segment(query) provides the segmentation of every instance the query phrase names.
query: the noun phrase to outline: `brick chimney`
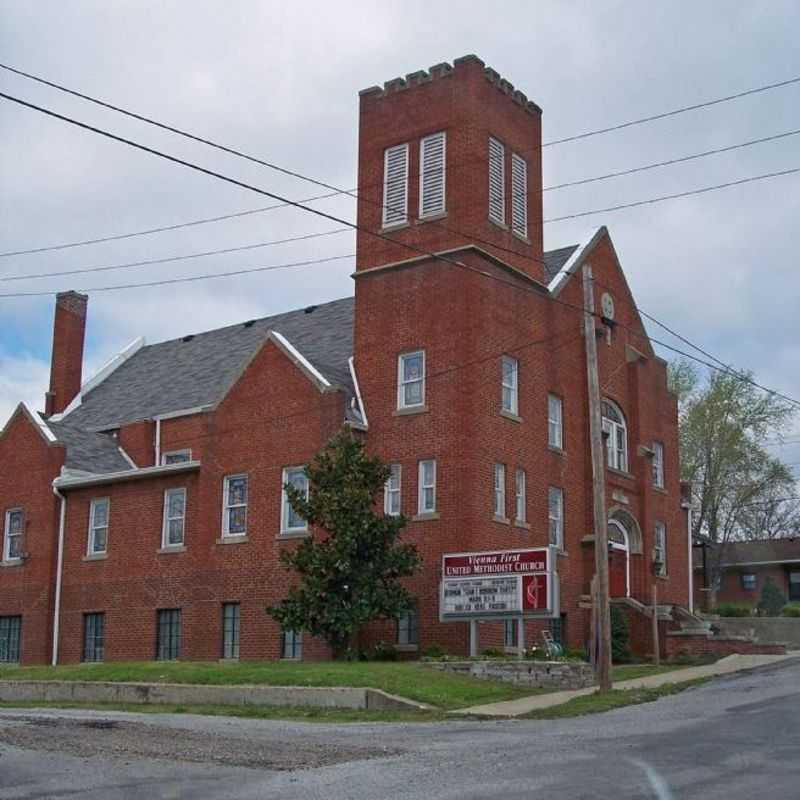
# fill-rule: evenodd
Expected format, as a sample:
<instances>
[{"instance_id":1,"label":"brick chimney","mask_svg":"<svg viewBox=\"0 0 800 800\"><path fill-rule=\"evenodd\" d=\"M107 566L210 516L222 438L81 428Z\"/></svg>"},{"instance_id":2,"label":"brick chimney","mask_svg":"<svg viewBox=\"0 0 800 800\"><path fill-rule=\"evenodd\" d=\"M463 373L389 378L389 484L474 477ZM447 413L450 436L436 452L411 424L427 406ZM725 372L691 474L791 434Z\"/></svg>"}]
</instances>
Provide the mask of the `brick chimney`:
<instances>
[{"instance_id":1,"label":"brick chimney","mask_svg":"<svg viewBox=\"0 0 800 800\"><path fill-rule=\"evenodd\" d=\"M541 146L541 109L513 85L473 54L455 60L452 65L444 63L360 91L358 224L421 250L439 252L473 244L539 281L544 281L542 222ZM417 258L419 253L359 231L356 271Z\"/></svg>"},{"instance_id":2,"label":"brick chimney","mask_svg":"<svg viewBox=\"0 0 800 800\"><path fill-rule=\"evenodd\" d=\"M50 386L45 398L45 414L49 415L62 412L80 391L81 383L88 296L72 291L57 293L55 310L51 364Z\"/></svg>"}]
</instances>

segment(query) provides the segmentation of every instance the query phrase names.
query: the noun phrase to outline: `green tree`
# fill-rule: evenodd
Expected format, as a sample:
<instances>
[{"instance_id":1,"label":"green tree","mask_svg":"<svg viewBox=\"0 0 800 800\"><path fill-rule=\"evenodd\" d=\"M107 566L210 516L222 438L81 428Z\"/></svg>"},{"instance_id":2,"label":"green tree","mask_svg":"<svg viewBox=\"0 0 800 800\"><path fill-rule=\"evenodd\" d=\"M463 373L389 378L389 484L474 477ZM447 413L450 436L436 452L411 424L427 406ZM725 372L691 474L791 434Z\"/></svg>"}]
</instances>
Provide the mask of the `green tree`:
<instances>
[{"instance_id":1,"label":"green tree","mask_svg":"<svg viewBox=\"0 0 800 800\"><path fill-rule=\"evenodd\" d=\"M758 605L759 613L765 616L775 617L780 615L786 603L786 598L772 578L768 576L762 589L761 596Z\"/></svg>"},{"instance_id":2,"label":"green tree","mask_svg":"<svg viewBox=\"0 0 800 800\"><path fill-rule=\"evenodd\" d=\"M624 663L631 660L630 641L630 630L628 620L624 612L617 605L612 605L610 610L611 618L612 660L615 663Z\"/></svg>"},{"instance_id":3,"label":"green tree","mask_svg":"<svg viewBox=\"0 0 800 800\"><path fill-rule=\"evenodd\" d=\"M778 529L777 519L783 519L791 531L792 518L783 516L780 507L783 498L796 494L793 476L789 468L767 450L761 442L783 436L791 424L796 410L792 405L773 394L761 391L747 380L753 377L747 373L713 372L704 377L688 362L679 361L672 364L670 370L670 387L678 395L680 432L681 477L690 483L692 490L693 521L692 532L695 536L704 536L714 545L708 555L709 585L712 589L711 605L715 604L714 588L717 584L728 543L733 540L765 537L761 526L768 522L772 532Z\"/></svg>"},{"instance_id":4,"label":"green tree","mask_svg":"<svg viewBox=\"0 0 800 800\"><path fill-rule=\"evenodd\" d=\"M385 515L376 502L389 476L389 468L379 458L368 455L363 444L347 428L333 438L306 469L309 482L309 497L287 483L285 490L293 508L313 526L322 530L322 535L304 539L295 550L283 550L281 558L286 567L297 574L299 582L289 590L288 597L267 611L286 630L303 630L327 640L336 658L342 656L351 645L358 630L371 620L393 618L412 609L414 600L399 580L413 574L422 560L413 544L399 542L405 518Z\"/></svg>"}]
</instances>

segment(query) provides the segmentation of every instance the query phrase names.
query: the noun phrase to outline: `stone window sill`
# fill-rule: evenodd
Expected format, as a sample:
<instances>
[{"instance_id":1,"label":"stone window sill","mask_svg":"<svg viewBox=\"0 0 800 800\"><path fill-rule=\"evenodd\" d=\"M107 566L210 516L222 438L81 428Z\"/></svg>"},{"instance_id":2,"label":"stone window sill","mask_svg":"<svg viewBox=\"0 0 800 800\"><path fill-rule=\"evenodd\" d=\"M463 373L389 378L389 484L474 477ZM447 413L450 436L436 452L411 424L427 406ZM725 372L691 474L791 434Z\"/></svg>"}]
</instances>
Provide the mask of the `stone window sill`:
<instances>
[{"instance_id":1,"label":"stone window sill","mask_svg":"<svg viewBox=\"0 0 800 800\"><path fill-rule=\"evenodd\" d=\"M420 522L436 520L440 519L440 514L437 512L426 512L417 514L412 517L412 522Z\"/></svg>"},{"instance_id":2,"label":"stone window sill","mask_svg":"<svg viewBox=\"0 0 800 800\"><path fill-rule=\"evenodd\" d=\"M16 559L11 559L0 561L0 568L10 568L22 566L25 562L25 559L19 558L14 558Z\"/></svg>"},{"instance_id":3,"label":"stone window sill","mask_svg":"<svg viewBox=\"0 0 800 800\"><path fill-rule=\"evenodd\" d=\"M399 652L418 652L418 644L395 644L395 650Z\"/></svg>"},{"instance_id":4,"label":"stone window sill","mask_svg":"<svg viewBox=\"0 0 800 800\"><path fill-rule=\"evenodd\" d=\"M393 416L403 416L427 413L429 412L429 408L426 403L425 405L398 408L392 412Z\"/></svg>"},{"instance_id":5,"label":"stone window sill","mask_svg":"<svg viewBox=\"0 0 800 800\"><path fill-rule=\"evenodd\" d=\"M172 545L159 548L157 551L158 554L166 554L181 553L186 552L186 545Z\"/></svg>"},{"instance_id":6,"label":"stone window sill","mask_svg":"<svg viewBox=\"0 0 800 800\"><path fill-rule=\"evenodd\" d=\"M635 480L635 476L631 473L625 471L619 470L613 467L607 466L607 471L611 474L618 477L631 481Z\"/></svg>"},{"instance_id":7,"label":"stone window sill","mask_svg":"<svg viewBox=\"0 0 800 800\"><path fill-rule=\"evenodd\" d=\"M411 223L407 220L402 222L389 225L382 227L379 232L382 233L393 232L401 230L409 227Z\"/></svg>"},{"instance_id":8,"label":"stone window sill","mask_svg":"<svg viewBox=\"0 0 800 800\"><path fill-rule=\"evenodd\" d=\"M94 553L82 556L82 561L86 562L106 560L107 558L107 553Z\"/></svg>"},{"instance_id":9,"label":"stone window sill","mask_svg":"<svg viewBox=\"0 0 800 800\"><path fill-rule=\"evenodd\" d=\"M421 217L416 220L416 224L419 225L431 222L439 221L447 218L448 214L446 210L443 212L439 212L435 214L431 214L427 216Z\"/></svg>"},{"instance_id":10,"label":"stone window sill","mask_svg":"<svg viewBox=\"0 0 800 800\"><path fill-rule=\"evenodd\" d=\"M215 544L224 545L235 545L249 542L249 536L245 534L240 535L233 535L223 536L217 539Z\"/></svg>"},{"instance_id":11,"label":"stone window sill","mask_svg":"<svg viewBox=\"0 0 800 800\"><path fill-rule=\"evenodd\" d=\"M514 527L527 530L531 530L531 524L524 521L516 520L514 522Z\"/></svg>"},{"instance_id":12,"label":"stone window sill","mask_svg":"<svg viewBox=\"0 0 800 800\"><path fill-rule=\"evenodd\" d=\"M517 423L522 423L522 418L518 415L501 408L500 415L501 416Z\"/></svg>"},{"instance_id":13,"label":"stone window sill","mask_svg":"<svg viewBox=\"0 0 800 800\"><path fill-rule=\"evenodd\" d=\"M493 514L492 521L499 524L510 525L510 521L508 518L496 515Z\"/></svg>"},{"instance_id":14,"label":"stone window sill","mask_svg":"<svg viewBox=\"0 0 800 800\"><path fill-rule=\"evenodd\" d=\"M565 451L563 448L554 446L548 444L548 450L560 456L565 456Z\"/></svg>"},{"instance_id":15,"label":"stone window sill","mask_svg":"<svg viewBox=\"0 0 800 800\"><path fill-rule=\"evenodd\" d=\"M668 491L664 488L663 487L653 486L653 491L659 494L666 495L664 496L668 495Z\"/></svg>"},{"instance_id":16,"label":"stone window sill","mask_svg":"<svg viewBox=\"0 0 800 800\"><path fill-rule=\"evenodd\" d=\"M508 225L504 223L499 222L488 216L488 221L493 225L494 225L502 230L507 231L509 230Z\"/></svg>"},{"instance_id":17,"label":"stone window sill","mask_svg":"<svg viewBox=\"0 0 800 800\"><path fill-rule=\"evenodd\" d=\"M517 232L512 229L512 234L515 238L524 243L530 245L532 241L526 236Z\"/></svg>"},{"instance_id":18,"label":"stone window sill","mask_svg":"<svg viewBox=\"0 0 800 800\"><path fill-rule=\"evenodd\" d=\"M307 530L300 530L296 531L292 531L280 532L276 537L277 540L283 540L300 539L309 538L312 534Z\"/></svg>"}]
</instances>

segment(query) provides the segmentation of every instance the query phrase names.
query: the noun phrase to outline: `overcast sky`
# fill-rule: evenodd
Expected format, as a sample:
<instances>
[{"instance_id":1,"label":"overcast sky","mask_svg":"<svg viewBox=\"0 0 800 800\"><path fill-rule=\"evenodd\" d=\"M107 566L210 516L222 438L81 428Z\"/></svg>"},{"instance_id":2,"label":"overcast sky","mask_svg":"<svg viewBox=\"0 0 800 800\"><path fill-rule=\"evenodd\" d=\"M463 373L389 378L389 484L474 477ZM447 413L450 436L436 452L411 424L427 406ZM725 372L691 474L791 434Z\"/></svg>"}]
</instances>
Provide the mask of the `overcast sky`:
<instances>
[{"instance_id":1,"label":"overcast sky","mask_svg":"<svg viewBox=\"0 0 800 800\"><path fill-rule=\"evenodd\" d=\"M797 0L753 2L461 2L172 2L0 2L0 52L5 62L345 188L356 186L358 89L473 52L542 106L545 141L800 76L800 4ZM663 203L546 225L546 248L583 241L602 223L609 227L638 304L727 362L754 370L760 382L800 399L800 340L797 335L800 283L794 237L800 216L800 174ZM112 235L264 206L266 199L0 100L0 250L7 251ZM351 261L167 287L91 293L93 287L275 264L354 252L353 235L345 234L229 255L82 276L0 283L0 292L90 289L85 378L139 334L150 342L352 294ZM800 83L647 125L544 150L544 186L720 147L800 128ZM0 259L0 277L115 264L255 243L334 229L333 225L302 212L283 209L223 222L99 245ZM589 210L800 166L799 135L647 173L544 194L546 218ZM319 194L319 188L166 133L6 73L0 73L0 89L298 200ZM0 299L0 425L21 398L40 409L49 371L53 299ZM354 201L340 198L317 203L318 207L354 220ZM800 462L800 446L779 450L787 461ZM651 326L651 335L679 344Z\"/></svg>"}]
</instances>

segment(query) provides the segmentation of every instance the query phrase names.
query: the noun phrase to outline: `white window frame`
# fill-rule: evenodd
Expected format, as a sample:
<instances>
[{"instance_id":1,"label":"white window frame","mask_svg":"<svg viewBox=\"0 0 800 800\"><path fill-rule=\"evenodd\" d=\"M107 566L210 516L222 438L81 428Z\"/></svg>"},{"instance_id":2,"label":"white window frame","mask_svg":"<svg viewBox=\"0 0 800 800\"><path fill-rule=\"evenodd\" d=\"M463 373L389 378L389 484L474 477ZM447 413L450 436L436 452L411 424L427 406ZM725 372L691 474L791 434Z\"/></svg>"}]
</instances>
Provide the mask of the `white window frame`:
<instances>
[{"instance_id":1,"label":"white window frame","mask_svg":"<svg viewBox=\"0 0 800 800\"><path fill-rule=\"evenodd\" d=\"M503 411L518 417L519 411L519 360L511 356L503 356L501 362L501 407ZM511 380L507 383L506 374L506 365L512 366ZM508 405L506 402L506 392L508 392L509 400Z\"/></svg>"},{"instance_id":2,"label":"white window frame","mask_svg":"<svg viewBox=\"0 0 800 800\"><path fill-rule=\"evenodd\" d=\"M290 478L292 474L298 473L302 474L305 484L305 490L306 500L308 500L310 488L304 465L297 465L283 468L282 472L281 507L281 534L285 534L304 533L308 531L308 522L304 519L301 525L290 525L290 512L295 513L291 506L285 487L287 483L290 483Z\"/></svg>"},{"instance_id":3,"label":"white window frame","mask_svg":"<svg viewBox=\"0 0 800 800\"><path fill-rule=\"evenodd\" d=\"M409 143L404 143L386 148L384 152L384 165L382 211L382 227L387 228L408 223L408 195L409 161ZM389 161L393 154L400 151L404 151L404 168L402 192L402 210L400 210L400 202L390 206L389 199Z\"/></svg>"},{"instance_id":4,"label":"white window frame","mask_svg":"<svg viewBox=\"0 0 800 800\"><path fill-rule=\"evenodd\" d=\"M523 468L518 467L515 472L515 521L521 524L525 524L527 520L526 506L527 502L526 496L527 492L526 484L527 480L526 472Z\"/></svg>"},{"instance_id":5,"label":"white window frame","mask_svg":"<svg viewBox=\"0 0 800 800\"><path fill-rule=\"evenodd\" d=\"M389 464L390 474L384 486L384 513L388 516L400 516L402 512L402 464ZM393 508L394 502L396 499L396 509Z\"/></svg>"},{"instance_id":6,"label":"white window frame","mask_svg":"<svg viewBox=\"0 0 800 800\"><path fill-rule=\"evenodd\" d=\"M16 556L11 556L11 540L18 537L24 543L25 525L25 513L23 507L14 507L6 510L5 515L3 550L2 556L4 562L14 562L21 561L23 557L21 552ZM19 533L11 534L11 519L14 514L21 514L21 529Z\"/></svg>"},{"instance_id":7,"label":"white window frame","mask_svg":"<svg viewBox=\"0 0 800 800\"><path fill-rule=\"evenodd\" d=\"M224 477L223 486L223 507L222 534L223 538L238 538L247 536L249 493L249 477L247 473L235 473ZM237 479L244 479L246 483L246 498L244 503L229 504L229 485L231 481ZM230 510L242 507L245 509L245 517L244 530L240 532L230 532Z\"/></svg>"},{"instance_id":8,"label":"white window frame","mask_svg":"<svg viewBox=\"0 0 800 800\"><path fill-rule=\"evenodd\" d=\"M185 546L186 524L187 498L187 491L185 487L172 487L164 490L164 502L162 526L162 549L180 548ZM183 510L181 515L170 516L169 501L171 495L180 493L183 498ZM169 542L169 534L170 522L176 520L181 520L181 538L180 542Z\"/></svg>"},{"instance_id":9,"label":"white window frame","mask_svg":"<svg viewBox=\"0 0 800 800\"><path fill-rule=\"evenodd\" d=\"M506 490L505 485L506 473L505 464L498 462L494 464L493 475L494 517L502 519L506 519Z\"/></svg>"},{"instance_id":10,"label":"white window frame","mask_svg":"<svg viewBox=\"0 0 800 800\"><path fill-rule=\"evenodd\" d=\"M416 350L411 352L401 353L398 357L398 384L397 405L398 409L422 408L425 404L426 396L426 357L425 350ZM422 363L421 378L406 380L404 378L404 366L406 359L421 356ZM421 398L419 403L405 403L405 386L414 383L421 383Z\"/></svg>"},{"instance_id":11,"label":"white window frame","mask_svg":"<svg viewBox=\"0 0 800 800\"><path fill-rule=\"evenodd\" d=\"M418 514L423 515L436 513L437 475L437 463L435 459L424 459L419 461L418 466ZM432 482L426 484L424 481L425 464L432 464ZM426 488L432 490L432 503L431 507L425 507L425 492Z\"/></svg>"},{"instance_id":12,"label":"white window frame","mask_svg":"<svg viewBox=\"0 0 800 800\"><path fill-rule=\"evenodd\" d=\"M654 538L653 561L661 565L657 574L660 576L667 576L667 562L666 541L667 535L666 524L660 521L656 521L654 525Z\"/></svg>"},{"instance_id":13,"label":"white window frame","mask_svg":"<svg viewBox=\"0 0 800 800\"><path fill-rule=\"evenodd\" d=\"M187 448L188 449L182 449L163 452L161 456L161 465L163 466L176 463L184 463L192 460L192 450ZM180 456L179 460L175 461L169 461L169 457Z\"/></svg>"},{"instance_id":14,"label":"white window frame","mask_svg":"<svg viewBox=\"0 0 800 800\"><path fill-rule=\"evenodd\" d=\"M512 153L511 160L511 222L512 232L521 237L527 239L528 235L528 212L527 163L525 159L516 153Z\"/></svg>"},{"instance_id":15,"label":"white window frame","mask_svg":"<svg viewBox=\"0 0 800 800\"><path fill-rule=\"evenodd\" d=\"M560 487L550 486L548 489L548 538L549 544L555 546L562 551L564 550L564 490ZM555 510L553 501L555 497L558 501Z\"/></svg>"},{"instance_id":16,"label":"white window frame","mask_svg":"<svg viewBox=\"0 0 800 800\"><path fill-rule=\"evenodd\" d=\"M419 218L424 219L445 213L446 209L446 131L440 131L424 137L420 140L419 151ZM426 142L433 141L440 137L442 141L441 188L441 203L434 209L425 211L424 206L426 179L439 177L436 175L426 175Z\"/></svg>"},{"instance_id":17,"label":"white window frame","mask_svg":"<svg viewBox=\"0 0 800 800\"><path fill-rule=\"evenodd\" d=\"M109 532L110 528L110 497L91 498L90 505L87 552L88 556L107 554ZM95 524L95 519L97 506L103 503L106 503L106 524L99 526ZM106 535L105 549L100 550L95 549L96 531L105 527Z\"/></svg>"},{"instance_id":18,"label":"white window frame","mask_svg":"<svg viewBox=\"0 0 800 800\"><path fill-rule=\"evenodd\" d=\"M606 443L607 465L611 468L623 472L628 472L628 447L627 426L625 416L619 406L611 400L604 399L601 406L603 410L602 421L602 430L607 434ZM619 420L613 419L606 415L604 406L615 412Z\"/></svg>"},{"instance_id":19,"label":"white window frame","mask_svg":"<svg viewBox=\"0 0 800 800\"><path fill-rule=\"evenodd\" d=\"M487 169L488 177L488 217L490 221L505 227L506 211L505 184L505 145L493 136L489 136ZM493 184L493 179L495 184L499 182L499 201L494 192L496 188ZM499 215L494 212L495 206L499 206ZM492 154L494 150L498 151L496 155ZM496 168L497 172L493 172Z\"/></svg>"},{"instance_id":20,"label":"white window frame","mask_svg":"<svg viewBox=\"0 0 800 800\"><path fill-rule=\"evenodd\" d=\"M550 392L548 395L548 445L559 450L563 450L563 399L559 396Z\"/></svg>"},{"instance_id":21,"label":"white window frame","mask_svg":"<svg viewBox=\"0 0 800 800\"><path fill-rule=\"evenodd\" d=\"M664 446L662 442L654 441L652 445L653 450L652 467L653 483L654 487L661 489L665 488L664 455Z\"/></svg>"}]
</instances>

